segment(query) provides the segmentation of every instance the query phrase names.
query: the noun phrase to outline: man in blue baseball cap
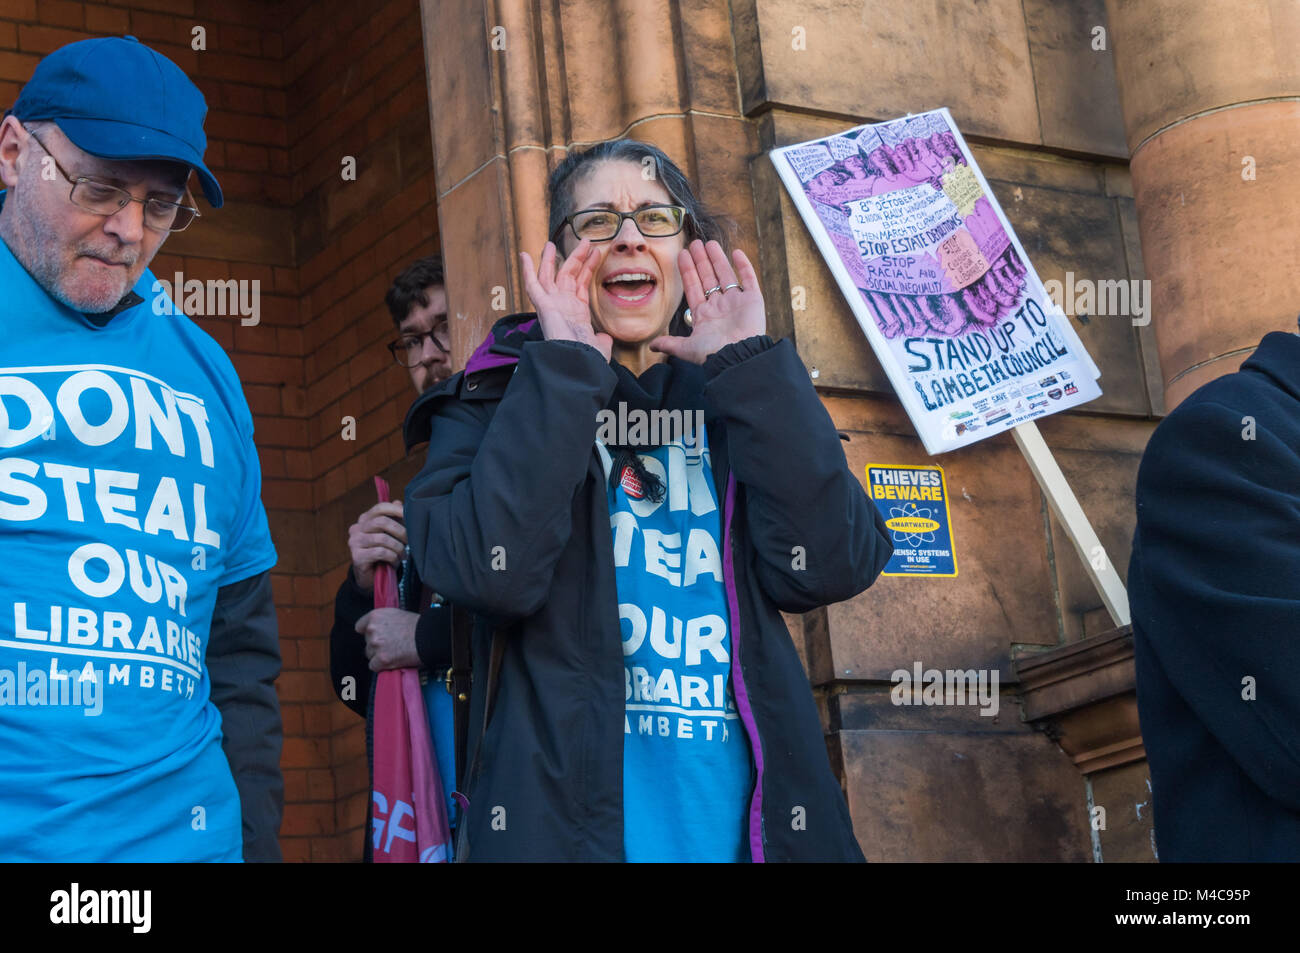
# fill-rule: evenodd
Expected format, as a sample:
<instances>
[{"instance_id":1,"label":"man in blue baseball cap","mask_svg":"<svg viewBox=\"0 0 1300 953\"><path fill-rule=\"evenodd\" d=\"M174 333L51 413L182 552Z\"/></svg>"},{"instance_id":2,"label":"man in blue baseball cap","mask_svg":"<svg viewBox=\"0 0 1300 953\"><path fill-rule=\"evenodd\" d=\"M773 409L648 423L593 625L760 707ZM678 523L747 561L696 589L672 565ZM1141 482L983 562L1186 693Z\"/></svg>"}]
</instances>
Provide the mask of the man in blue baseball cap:
<instances>
[{"instance_id":1,"label":"man in blue baseball cap","mask_svg":"<svg viewBox=\"0 0 1300 953\"><path fill-rule=\"evenodd\" d=\"M210 206L222 206L221 188L205 164L204 97L174 63L132 38L96 38L64 46L41 61L0 127L0 435L0 543L7 565L0 592L0 860L185 861L277 860L283 788L279 765L281 725L274 685L281 664L269 573L276 560L260 495L260 469L243 389L225 352L163 296L148 267L170 232L185 229L199 214L186 183L194 174Z\"/></svg>"}]
</instances>

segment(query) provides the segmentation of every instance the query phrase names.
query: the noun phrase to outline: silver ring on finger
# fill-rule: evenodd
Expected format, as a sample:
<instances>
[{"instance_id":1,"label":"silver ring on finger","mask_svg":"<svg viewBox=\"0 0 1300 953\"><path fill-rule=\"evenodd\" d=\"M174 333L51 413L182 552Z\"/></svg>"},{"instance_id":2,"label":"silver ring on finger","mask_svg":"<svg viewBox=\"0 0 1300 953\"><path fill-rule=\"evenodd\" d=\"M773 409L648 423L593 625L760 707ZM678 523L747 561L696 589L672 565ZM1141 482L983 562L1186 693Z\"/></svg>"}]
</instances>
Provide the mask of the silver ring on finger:
<instances>
[{"instance_id":1,"label":"silver ring on finger","mask_svg":"<svg viewBox=\"0 0 1300 953\"><path fill-rule=\"evenodd\" d=\"M744 291L743 286L739 283L731 283L721 288L720 291L724 293L729 290L734 288L738 288Z\"/></svg>"},{"instance_id":2,"label":"silver ring on finger","mask_svg":"<svg viewBox=\"0 0 1300 953\"><path fill-rule=\"evenodd\" d=\"M721 286L715 286L704 293L705 300L713 293L718 292L722 290Z\"/></svg>"}]
</instances>

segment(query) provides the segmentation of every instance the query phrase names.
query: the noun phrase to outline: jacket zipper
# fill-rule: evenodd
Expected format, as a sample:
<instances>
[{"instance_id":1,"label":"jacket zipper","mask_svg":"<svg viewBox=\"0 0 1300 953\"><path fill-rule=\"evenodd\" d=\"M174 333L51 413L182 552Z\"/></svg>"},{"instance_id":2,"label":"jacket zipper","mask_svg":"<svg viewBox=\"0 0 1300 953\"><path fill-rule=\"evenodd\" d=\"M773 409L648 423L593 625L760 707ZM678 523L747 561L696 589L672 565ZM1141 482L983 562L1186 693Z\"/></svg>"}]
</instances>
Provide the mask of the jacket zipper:
<instances>
[{"instance_id":1,"label":"jacket zipper","mask_svg":"<svg viewBox=\"0 0 1300 953\"><path fill-rule=\"evenodd\" d=\"M756 778L749 809L748 826L751 860L756 863L765 863L762 822L762 792L764 768L762 748L745 685L740 657L740 637L739 610L734 570L734 560L731 528L736 488L736 482L733 474L728 473L724 509L724 576L731 626L732 661L731 666L733 684L738 713L748 735L755 767Z\"/></svg>"}]
</instances>

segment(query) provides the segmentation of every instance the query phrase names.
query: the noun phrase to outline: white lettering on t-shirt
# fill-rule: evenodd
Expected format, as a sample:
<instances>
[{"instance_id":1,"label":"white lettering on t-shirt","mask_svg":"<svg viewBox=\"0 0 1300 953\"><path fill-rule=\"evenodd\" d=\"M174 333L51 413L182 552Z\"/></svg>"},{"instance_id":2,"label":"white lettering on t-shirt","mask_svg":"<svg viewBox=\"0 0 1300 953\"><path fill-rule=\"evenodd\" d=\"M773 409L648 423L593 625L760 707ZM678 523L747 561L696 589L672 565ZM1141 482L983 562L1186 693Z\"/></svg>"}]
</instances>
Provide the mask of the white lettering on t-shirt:
<instances>
[{"instance_id":1,"label":"white lettering on t-shirt","mask_svg":"<svg viewBox=\"0 0 1300 953\"><path fill-rule=\"evenodd\" d=\"M1 376L0 381L0 448L15 447L34 439L48 428L55 416L50 402L35 384L25 378L14 376ZM24 403L30 416L28 424L20 430L11 430L9 415L3 397L16 397Z\"/></svg>"},{"instance_id":2,"label":"white lettering on t-shirt","mask_svg":"<svg viewBox=\"0 0 1300 953\"><path fill-rule=\"evenodd\" d=\"M175 394L165 386L160 389L164 401L161 405L155 400L147 382L140 377L131 377L132 394L135 406L135 448L146 450L152 450L152 436L155 429L166 445L170 453L175 456L184 456L184 439Z\"/></svg>"},{"instance_id":3,"label":"white lettering on t-shirt","mask_svg":"<svg viewBox=\"0 0 1300 953\"><path fill-rule=\"evenodd\" d=\"M0 495L21 498L25 501L19 505L0 499L0 519L16 521L29 521L37 519L45 512L47 501L44 492L36 485L17 479L17 475L32 477L38 472L39 466L33 462L18 458L0 459Z\"/></svg>"},{"instance_id":4,"label":"white lettering on t-shirt","mask_svg":"<svg viewBox=\"0 0 1300 953\"><path fill-rule=\"evenodd\" d=\"M639 607L631 603L621 603L618 608L620 620L625 619L631 623L631 631L623 641L623 649L624 655L632 655L639 649L645 637L647 629L646 620L644 614Z\"/></svg>"},{"instance_id":5,"label":"white lettering on t-shirt","mask_svg":"<svg viewBox=\"0 0 1300 953\"><path fill-rule=\"evenodd\" d=\"M727 631L726 621L719 616L711 614L689 621L687 626L685 664L689 666L699 664L702 653L707 651L717 662L726 662L730 659L727 652L721 645Z\"/></svg>"},{"instance_id":6,"label":"white lettering on t-shirt","mask_svg":"<svg viewBox=\"0 0 1300 953\"><path fill-rule=\"evenodd\" d=\"M109 375L97 370L83 370L68 377L59 388L56 400L57 406L76 438L87 446L102 446L116 439L124 430L129 419L128 402L122 389ZM109 417L97 424L90 423L83 415L80 398L89 391L98 391L108 398L110 409Z\"/></svg>"},{"instance_id":7,"label":"white lettering on t-shirt","mask_svg":"<svg viewBox=\"0 0 1300 953\"><path fill-rule=\"evenodd\" d=\"M662 577L674 586L681 586L681 573L674 570L681 568L681 554L677 551L681 544L681 538L679 533L667 534L654 529L647 528L642 530L646 572Z\"/></svg>"},{"instance_id":8,"label":"white lettering on t-shirt","mask_svg":"<svg viewBox=\"0 0 1300 953\"><path fill-rule=\"evenodd\" d=\"M145 519L144 532L154 536L164 529L178 540L188 540L183 511L176 482L172 477L164 476L161 480Z\"/></svg>"},{"instance_id":9,"label":"white lettering on t-shirt","mask_svg":"<svg viewBox=\"0 0 1300 953\"><path fill-rule=\"evenodd\" d=\"M721 561L715 540L709 532L700 528L693 528L690 532L686 548L683 585L688 586L694 584L699 576L706 573L710 574L719 582L723 581Z\"/></svg>"},{"instance_id":10,"label":"white lettering on t-shirt","mask_svg":"<svg viewBox=\"0 0 1300 953\"><path fill-rule=\"evenodd\" d=\"M81 484L89 484L91 480L91 473L89 469L65 464L47 462L43 464L45 474L62 482L67 516L70 522L85 522L79 493L77 487Z\"/></svg>"},{"instance_id":11,"label":"white lettering on t-shirt","mask_svg":"<svg viewBox=\"0 0 1300 953\"><path fill-rule=\"evenodd\" d=\"M611 528L613 532L613 541L614 563L615 567L624 567L628 565L630 556L633 537L637 530L636 518L631 514L625 511L619 511L611 514Z\"/></svg>"},{"instance_id":12,"label":"white lettering on t-shirt","mask_svg":"<svg viewBox=\"0 0 1300 953\"><path fill-rule=\"evenodd\" d=\"M157 379L134 370L104 365L56 365L2 369L10 373L0 374L0 449L22 445L59 428L54 406L70 434L84 446L101 447L119 438L134 419L134 447L145 450L154 450L153 438L156 433L172 456L186 456L185 432L182 415L190 421L202 464L212 469L216 464L206 405L197 397L177 391ZM54 391L54 405L35 382L17 374L68 374ZM29 419L18 429L13 429L5 396L24 404ZM151 383L157 387L161 400L155 396Z\"/></svg>"},{"instance_id":13,"label":"white lettering on t-shirt","mask_svg":"<svg viewBox=\"0 0 1300 953\"><path fill-rule=\"evenodd\" d=\"M134 497L112 492L117 489L135 490L138 486L139 474L98 468L95 472L96 498L104 523L119 524L138 531L141 527L138 518L128 514L135 509Z\"/></svg>"},{"instance_id":14,"label":"white lettering on t-shirt","mask_svg":"<svg viewBox=\"0 0 1300 953\"><path fill-rule=\"evenodd\" d=\"M663 658L680 658L682 650L682 620L676 617L672 618L672 627L673 637L670 642L666 637L666 615L662 609L656 606L652 608L652 615L650 629L651 647Z\"/></svg>"}]
</instances>

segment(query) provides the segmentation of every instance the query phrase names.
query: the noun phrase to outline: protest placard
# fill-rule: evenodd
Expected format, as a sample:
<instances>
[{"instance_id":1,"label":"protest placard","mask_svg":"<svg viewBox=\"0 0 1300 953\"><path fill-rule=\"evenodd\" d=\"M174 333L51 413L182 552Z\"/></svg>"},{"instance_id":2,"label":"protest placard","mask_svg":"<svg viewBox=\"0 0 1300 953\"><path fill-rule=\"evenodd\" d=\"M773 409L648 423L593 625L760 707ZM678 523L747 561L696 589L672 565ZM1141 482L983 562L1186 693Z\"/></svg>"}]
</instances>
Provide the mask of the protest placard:
<instances>
[{"instance_id":1,"label":"protest placard","mask_svg":"<svg viewBox=\"0 0 1300 953\"><path fill-rule=\"evenodd\" d=\"M1066 317L1049 296L946 108L772 150L771 158L930 455L949 451L1099 397L1098 370Z\"/></svg>"}]
</instances>

